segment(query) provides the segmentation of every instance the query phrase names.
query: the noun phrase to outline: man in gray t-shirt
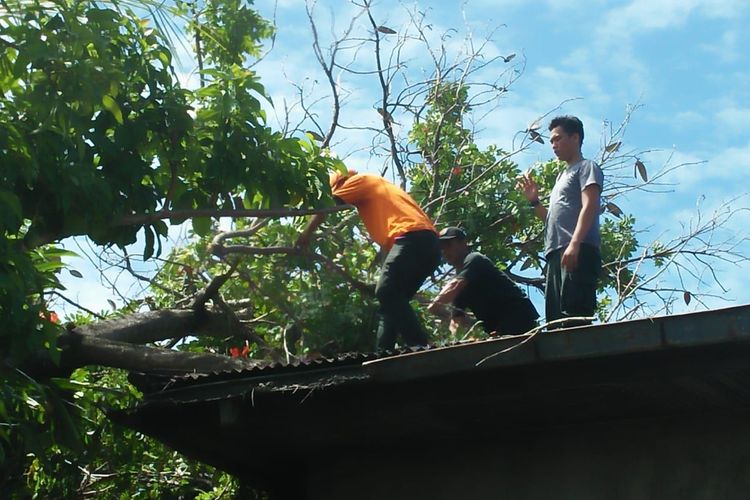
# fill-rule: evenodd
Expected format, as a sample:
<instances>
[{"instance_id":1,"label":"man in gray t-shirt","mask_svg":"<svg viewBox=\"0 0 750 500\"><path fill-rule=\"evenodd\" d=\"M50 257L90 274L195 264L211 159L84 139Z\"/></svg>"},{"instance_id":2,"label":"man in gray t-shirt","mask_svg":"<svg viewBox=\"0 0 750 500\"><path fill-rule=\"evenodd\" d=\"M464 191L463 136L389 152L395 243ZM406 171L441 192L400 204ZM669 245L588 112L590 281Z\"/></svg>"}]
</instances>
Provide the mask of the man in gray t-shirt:
<instances>
[{"instance_id":1,"label":"man in gray t-shirt","mask_svg":"<svg viewBox=\"0 0 750 500\"><path fill-rule=\"evenodd\" d=\"M593 317L596 307L596 285L601 266L599 225L600 197L603 185L603 174L596 162L582 158L581 149L584 135L582 122L575 116L561 116L553 119L549 126L551 146L558 159L566 163L566 169L559 174L550 196L549 209L540 203L538 186L528 173L519 180L519 186L537 215L545 222L545 256L547 260L547 271L545 293L546 322L571 317ZM588 323L588 321L569 321L562 326Z\"/></svg>"}]
</instances>

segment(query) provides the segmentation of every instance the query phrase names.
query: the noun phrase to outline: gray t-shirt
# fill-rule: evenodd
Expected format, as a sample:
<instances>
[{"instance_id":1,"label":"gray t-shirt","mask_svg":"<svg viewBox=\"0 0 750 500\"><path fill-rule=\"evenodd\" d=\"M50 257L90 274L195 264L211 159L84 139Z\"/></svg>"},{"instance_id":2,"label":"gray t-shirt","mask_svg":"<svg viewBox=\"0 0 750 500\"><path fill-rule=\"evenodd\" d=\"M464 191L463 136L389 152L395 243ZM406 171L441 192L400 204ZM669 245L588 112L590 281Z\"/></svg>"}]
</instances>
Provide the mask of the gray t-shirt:
<instances>
[{"instance_id":1,"label":"gray t-shirt","mask_svg":"<svg viewBox=\"0 0 750 500\"><path fill-rule=\"evenodd\" d=\"M545 256L553 251L567 246L572 238L582 206L582 192L588 185L597 184L601 189L603 185L603 174L599 166L591 160L583 159L578 162L569 166L559 174L551 194L546 222L545 245ZM598 211L583 242L596 247L600 247L599 220Z\"/></svg>"}]
</instances>

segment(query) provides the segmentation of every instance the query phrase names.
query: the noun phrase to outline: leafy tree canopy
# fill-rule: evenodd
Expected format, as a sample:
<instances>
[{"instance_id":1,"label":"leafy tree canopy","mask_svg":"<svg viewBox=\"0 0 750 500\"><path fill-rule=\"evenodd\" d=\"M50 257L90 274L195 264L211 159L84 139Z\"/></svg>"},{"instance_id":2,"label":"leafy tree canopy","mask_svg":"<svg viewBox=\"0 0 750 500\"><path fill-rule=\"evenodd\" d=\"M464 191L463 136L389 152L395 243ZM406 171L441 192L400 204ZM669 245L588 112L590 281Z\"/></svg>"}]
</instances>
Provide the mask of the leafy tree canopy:
<instances>
[{"instance_id":1,"label":"leafy tree canopy","mask_svg":"<svg viewBox=\"0 0 750 500\"><path fill-rule=\"evenodd\" d=\"M252 65L276 29L253 9L253 1L229 0L180 1L158 12L177 18L177 38L193 42L200 85L181 86L174 65L174 50L163 24L143 19L144 11L126 4L63 0L43 2L14 0L0 10L0 176L0 347L3 397L0 403L0 489L18 496L64 497L125 492L133 497L216 495L240 491L236 481L107 421L105 409L133 404L139 396L124 370L168 369L173 372L247 367L261 360L287 361L372 348L376 310L373 285L378 270L378 253L351 211L332 214L309 252L293 246L303 214L335 211L327 182L329 170L346 168L327 150L344 126L358 127L345 121L341 80L362 76L375 80L382 91L375 106L383 125L371 129L373 157L384 153L384 172L390 170L440 226L461 225L472 236L474 245L528 289L542 289L542 226L514 185L520 172L513 156L535 142L544 142L539 123L528 126L514 152L477 144L472 122L475 112L497 102L522 71L514 55L481 59L481 43L459 64L447 63L445 47L431 47L423 14L415 11L406 35L378 23L368 1L362 5L366 36L354 32L355 22L325 52L309 5L313 51L330 85L329 113L319 113L299 83L303 123L280 132L268 124L269 97ZM649 280L642 265L647 260L656 270L675 264L693 240L714 231L717 220L705 223L680 240L643 245L636 237L635 220L614 204L618 195L655 180L634 152L620 152L622 128L607 136L600 160L607 175L602 210L604 276L600 288L600 318L635 305ZM155 276L137 277L149 283L148 293L107 314L80 313L61 326L48 306L51 293L62 294L59 274L69 254L58 243L69 236L86 236L101 249L124 249L142 237L144 259L163 263ZM417 41L433 56L434 72L420 80L401 74L409 69L399 58L405 43ZM547 196L562 165L552 160L533 166L543 199ZM169 225L190 221L191 243L161 251ZM469 77L491 64L504 65L497 81L472 84ZM435 318L423 317L437 343L458 340ZM417 297L428 301L449 273L443 268ZM367 68L341 64L342 52L367 53L370 57L351 57ZM218 217L234 217L231 231L219 231ZM723 253L720 247L699 254L704 258ZM119 267L132 272L125 252ZM623 181L633 167L640 178Z\"/></svg>"}]
</instances>

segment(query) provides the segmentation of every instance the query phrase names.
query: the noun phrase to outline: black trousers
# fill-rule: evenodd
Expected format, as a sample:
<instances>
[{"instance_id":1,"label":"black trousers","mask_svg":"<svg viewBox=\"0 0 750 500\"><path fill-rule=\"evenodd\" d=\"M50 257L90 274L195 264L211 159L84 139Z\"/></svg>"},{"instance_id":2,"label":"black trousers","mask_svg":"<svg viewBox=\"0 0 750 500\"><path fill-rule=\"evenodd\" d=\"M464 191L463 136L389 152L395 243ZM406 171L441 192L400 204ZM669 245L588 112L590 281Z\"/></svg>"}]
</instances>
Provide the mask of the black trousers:
<instances>
[{"instance_id":1,"label":"black trousers","mask_svg":"<svg viewBox=\"0 0 750 500\"><path fill-rule=\"evenodd\" d=\"M535 308L529 299L525 298L502 305L501 313L498 317L487 322L484 327L487 333L495 332L499 335L516 335L525 333L539 326L536 321L539 316Z\"/></svg>"},{"instance_id":2,"label":"black trousers","mask_svg":"<svg viewBox=\"0 0 750 500\"><path fill-rule=\"evenodd\" d=\"M562 268L561 260L565 247L547 254L547 269L545 295L546 317L546 322L571 317L593 317L596 309L596 296L597 282L601 268L601 259L599 249L591 245L581 244L576 271L570 272ZM552 327L557 328L587 324L591 321L571 321Z\"/></svg>"},{"instance_id":3,"label":"black trousers","mask_svg":"<svg viewBox=\"0 0 750 500\"><path fill-rule=\"evenodd\" d=\"M377 350L393 349L399 333L407 345L427 345L428 336L422 327L416 314L410 305L410 301L427 277L431 275L440 263L440 250L438 237L434 232L427 230L409 232L397 239L384 261L376 288L376 293L379 303L380 318L377 336Z\"/></svg>"}]
</instances>

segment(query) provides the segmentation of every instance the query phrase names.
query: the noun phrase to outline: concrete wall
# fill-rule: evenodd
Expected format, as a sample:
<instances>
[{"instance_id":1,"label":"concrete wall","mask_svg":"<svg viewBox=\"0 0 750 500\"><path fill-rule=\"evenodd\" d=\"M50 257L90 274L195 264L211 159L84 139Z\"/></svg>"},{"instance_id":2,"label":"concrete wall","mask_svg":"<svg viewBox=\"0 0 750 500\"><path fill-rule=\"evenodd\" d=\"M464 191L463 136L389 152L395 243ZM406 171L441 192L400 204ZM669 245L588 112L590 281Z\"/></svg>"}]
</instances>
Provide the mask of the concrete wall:
<instances>
[{"instance_id":1,"label":"concrete wall","mask_svg":"<svg viewBox=\"0 0 750 500\"><path fill-rule=\"evenodd\" d=\"M567 499L574 500L597 499L750 499L750 414L735 415L590 424L564 428L525 431L509 428L488 428L479 430L483 435L474 442L467 442L394 448L363 454L355 450L343 451L334 456L323 457L310 465L307 484L310 500L425 499Z\"/></svg>"}]
</instances>

